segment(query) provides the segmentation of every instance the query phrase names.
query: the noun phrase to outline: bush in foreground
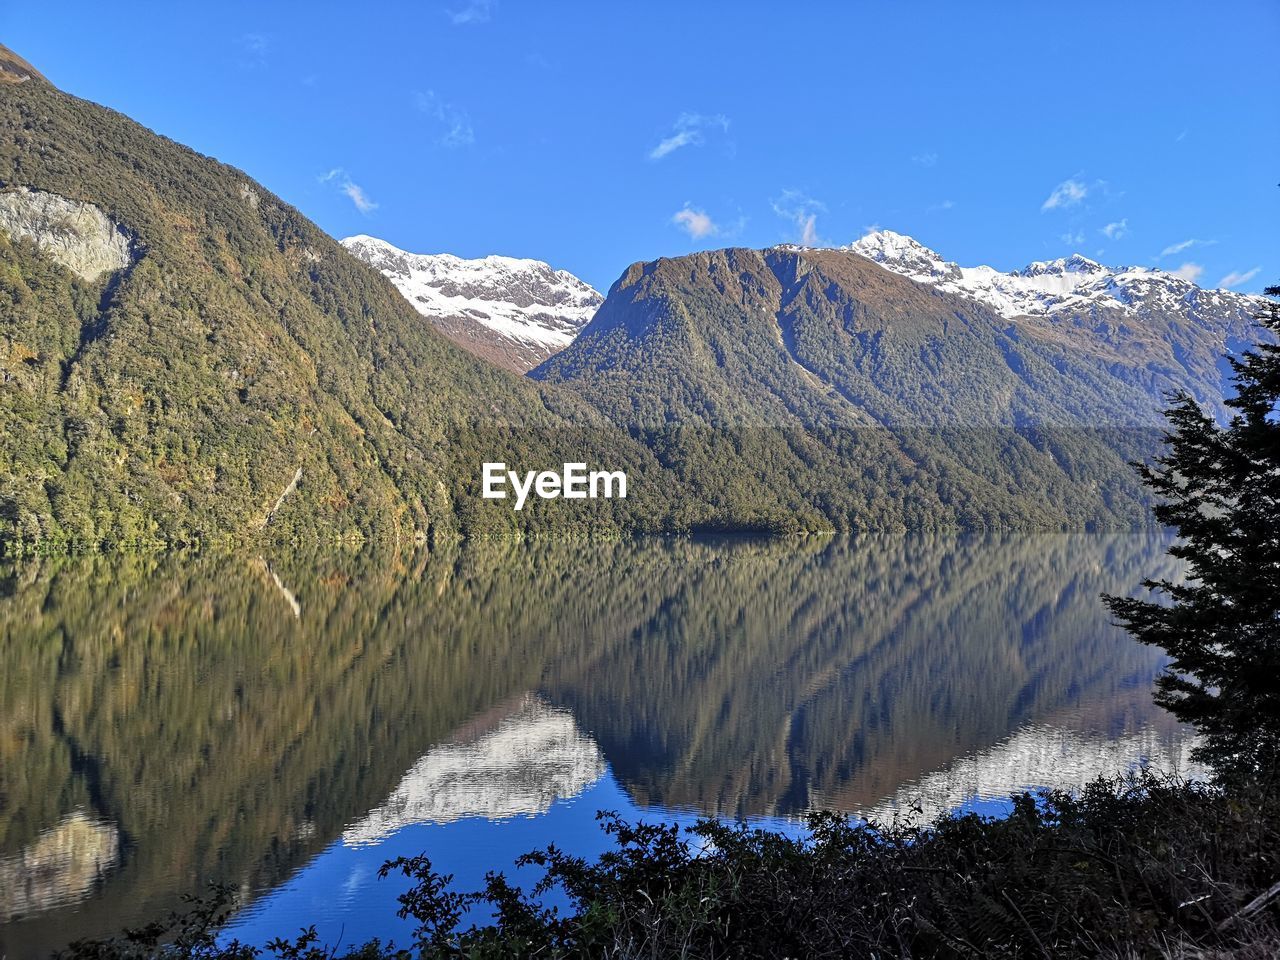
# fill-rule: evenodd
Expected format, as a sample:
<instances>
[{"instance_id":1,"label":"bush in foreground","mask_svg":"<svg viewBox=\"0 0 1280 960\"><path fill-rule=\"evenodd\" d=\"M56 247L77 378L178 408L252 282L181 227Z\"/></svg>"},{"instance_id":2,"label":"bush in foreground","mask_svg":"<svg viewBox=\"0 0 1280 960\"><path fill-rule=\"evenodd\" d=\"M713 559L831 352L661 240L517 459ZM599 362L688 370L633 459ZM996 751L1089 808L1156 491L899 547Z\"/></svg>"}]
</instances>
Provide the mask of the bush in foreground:
<instances>
[{"instance_id":1,"label":"bush in foreground","mask_svg":"<svg viewBox=\"0 0 1280 960\"><path fill-rule=\"evenodd\" d=\"M814 815L802 840L708 820L682 832L676 826L633 824L601 814L615 846L593 863L550 849L526 855L517 863L544 868L543 880L527 895L496 873L479 893L457 893L424 856L387 862L383 870L413 877L416 886L400 897L402 915L418 922L413 945L400 949L374 942L342 955L347 958L414 957L814 957L1012 958L1017 957L1275 957L1280 950L1280 799L1259 787L1188 784L1145 775L1095 783L1078 796L1057 792L1016 797L1008 817L952 815L930 826L878 828L831 814ZM309 960L336 956L309 931L263 950L218 940L219 904L206 903L168 927L154 926L119 939L75 944L65 958L129 958L147 956L241 960L262 956ZM557 886L567 894L571 906L562 913L540 906L538 896ZM462 928L467 909L487 905L492 923Z\"/></svg>"}]
</instances>

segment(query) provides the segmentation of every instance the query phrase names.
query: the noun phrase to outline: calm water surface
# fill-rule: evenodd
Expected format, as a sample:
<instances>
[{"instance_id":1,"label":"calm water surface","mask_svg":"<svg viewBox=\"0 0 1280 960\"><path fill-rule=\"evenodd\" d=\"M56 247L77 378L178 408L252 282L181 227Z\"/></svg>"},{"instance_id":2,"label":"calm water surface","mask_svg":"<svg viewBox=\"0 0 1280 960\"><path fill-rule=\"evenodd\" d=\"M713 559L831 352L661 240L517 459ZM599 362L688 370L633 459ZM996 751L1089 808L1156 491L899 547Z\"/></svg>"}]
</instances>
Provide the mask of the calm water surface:
<instances>
[{"instance_id":1,"label":"calm water surface","mask_svg":"<svg viewBox=\"0 0 1280 960\"><path fill-rule=\"evenodd\" d=\"M1150 684L1163 659L1110 627L1099 593L1133 591L1142 577L1176 573L1154 536L1013 535L770 542L654 542L625 545L475 545L411 557L346 556L148 561L94 558L0 568L0 957L40 957L70 941L161 916L213 880L234 883L246 901L232 932L256 943L315 922L323 940L407 939L408 928L393 916L399 884L375 878L387 857L424 852L468 889L522 852L551 843L584 855L605 849L594 814L605 808L636 818L691 821L701 814L743 817L795 832L804 812L825 807L883 819L959 808L998 811L1010 790L1071 786L1144 764L1188 774L1189 735L1150 703Z\"/></svg>"}]
</instances>

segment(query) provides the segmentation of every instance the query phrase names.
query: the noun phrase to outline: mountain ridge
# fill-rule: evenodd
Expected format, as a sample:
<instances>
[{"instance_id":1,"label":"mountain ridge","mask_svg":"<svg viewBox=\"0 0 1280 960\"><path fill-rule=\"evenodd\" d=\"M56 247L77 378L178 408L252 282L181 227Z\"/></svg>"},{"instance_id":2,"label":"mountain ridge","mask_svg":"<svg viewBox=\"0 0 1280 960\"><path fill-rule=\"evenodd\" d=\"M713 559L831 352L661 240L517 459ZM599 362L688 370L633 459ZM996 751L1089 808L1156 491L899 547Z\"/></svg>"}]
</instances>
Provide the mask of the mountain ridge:
<instances>
[{"instance_id":1,"label":"mountain ridge","mask_svg":"<svg viewBox=\"0 0 1280 960\"><path fill-rule=\"evenodd\" d=\"M82 276L59 257L52 235L0 232L0 492L0 540L78 546L207 544L228 538L413 540L592 528L607 532L661 526L662 506L649 502L651 455L565 391L547 390L486 363L427 325L383 275L354 258L301 214L242 172L155 134L115 111L72 97L43 81L0 86L0 188L12 199L38 192L128 233L128 266ZM543 465L581 459L634 473L631 499L574 504L539 500L520 513L479 496L479 463L489 459Z\"/></svg>"},{"instance_id":2,"label":"mountain ridge","mask_svg":"<svg viewBox=\"0 0 1280 960\"><path fill-rule=\"evenodd\" d=\"M449 254L414 254L372 236L356 235L340 241L346 249L387 276L413 307L450 339L479 356L522 374L570 344L604 299L599 292L566 270L556 270L544 261L494 255L469 260Z\"/></svg>"}]
</instances>

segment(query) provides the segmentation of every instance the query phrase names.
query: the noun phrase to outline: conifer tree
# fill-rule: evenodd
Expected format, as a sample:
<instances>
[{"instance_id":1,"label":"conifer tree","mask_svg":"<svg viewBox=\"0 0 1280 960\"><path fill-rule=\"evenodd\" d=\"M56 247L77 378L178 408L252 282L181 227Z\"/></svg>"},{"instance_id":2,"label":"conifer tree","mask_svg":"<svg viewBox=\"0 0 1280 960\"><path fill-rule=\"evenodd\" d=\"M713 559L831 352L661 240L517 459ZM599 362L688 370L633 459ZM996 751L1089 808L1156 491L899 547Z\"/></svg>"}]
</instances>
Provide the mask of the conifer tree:
<instances>
[{"instance_id":1,"label":"conifer tree","mask_svg":"<svg viewBox=\"0 0 1280 960\"><path fill-rule=\"evenodd\" d=\"M1138 466L1145 483L1159 496L1154 515L1179 535L1169 553L1187 563L1184 581L1146 581L1154 599L1106 597L1110 610L1137 640L1164 648L1171 656L1170 668L1158 681L1156 700L1203 734L1199 757L1215 765L1221 773L1244 772L1276 777L1280 750L1280 509L1280 347L1263 341L1238 359L1229 357L1236 396L1227 402L1234 412L1226 427L1204 414L1188 394L1177 395L1166 416L1172 428L1165 437L1166 451L1150 466ZM1280 335L1280 304L1270 302L1258 318L1262 326ZM1280 296L1280 285L1266 289L1269 296Z\"/></svg>"}]
</instances>

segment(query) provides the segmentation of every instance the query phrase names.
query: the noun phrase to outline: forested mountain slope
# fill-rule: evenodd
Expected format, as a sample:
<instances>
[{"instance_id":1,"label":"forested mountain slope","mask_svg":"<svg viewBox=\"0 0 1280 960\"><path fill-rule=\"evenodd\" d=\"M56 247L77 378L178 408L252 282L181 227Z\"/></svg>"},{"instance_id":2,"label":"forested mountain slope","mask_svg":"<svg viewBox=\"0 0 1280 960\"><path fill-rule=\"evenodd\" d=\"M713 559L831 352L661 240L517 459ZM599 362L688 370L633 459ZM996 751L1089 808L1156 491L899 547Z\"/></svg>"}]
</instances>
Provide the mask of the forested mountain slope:
<instances>
[{"instance_id":1,"label":"forested mountain slope","mask_svg":"<svg viewBox=\"0 0 1280 960\"><path fill-rule=\"evenodd\" d=\"M769 491L795 516L819 515L840 526L917 524L932 516L962 525L1131 523L1140 519L1142 494L1127 463L1153 450L1165 386L1175 381L1220 402L1217 374L1189 384L1190 372L1162 367L1158 350L1082 336L1055 336L1048 322L1019 326L984 303L899 275L850 250L783 248L763 250L728 249L633 265L614 286L596 316L570 347L534 370L531 377L568 385L617 423L643 437L664 461L732 517L750 517ZM1179 333L1187 345L1222 334L1187 324Z\"/></svg>"},{"instance_id":2,"label":"forested mountain slope","mask_svg":"<svg viewBox=\"0 0 1280 960\"><path fill-rule=\"evenodd\" d=\"M1162 390L1181 384L1213 406L1222 398L1212 357L1241 336L1242 318L1162 316L1156 332L1140 304L1067 327L1052 316L1010 317L991 302L882 266L852 250L722 250L632 266L573 344L522 379L466 352L425 322L391 282L241 172L152 133L118 113L61 93L21 60L0 50L0 477L0 542L175 545L254 537L301 541L347 536L402 539L500 533L573 535L646 531L1128 526L1145 522L1144 493L1127 462L1154 450ZM523 510L480 497L481 463L500 460L522 473L576 462L629 474L626 500L529 500Z\"/></svg>"},{"instance_id":3,"label":"forested mountain slope","mask_svg":"<svg viewBox=\"0 0 1280 960\"><path fill-rule=\"evenodd\" d=\"M0 482L0 538L88 543L186 543L261 531L280 537L453 535L491 531L640 528L661 523L662 508L646 498L650 454L562 391L548 391L485 363L430 329L387 280L243 173L160 137L115 112L62 93L38 76L0 87ZM627 501L535 501L518 514L506 502L479 499L480 463L503 459L522 469L540 469L577 459L634 474Z\"/></svg>"}]
</instances>

